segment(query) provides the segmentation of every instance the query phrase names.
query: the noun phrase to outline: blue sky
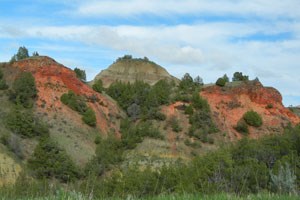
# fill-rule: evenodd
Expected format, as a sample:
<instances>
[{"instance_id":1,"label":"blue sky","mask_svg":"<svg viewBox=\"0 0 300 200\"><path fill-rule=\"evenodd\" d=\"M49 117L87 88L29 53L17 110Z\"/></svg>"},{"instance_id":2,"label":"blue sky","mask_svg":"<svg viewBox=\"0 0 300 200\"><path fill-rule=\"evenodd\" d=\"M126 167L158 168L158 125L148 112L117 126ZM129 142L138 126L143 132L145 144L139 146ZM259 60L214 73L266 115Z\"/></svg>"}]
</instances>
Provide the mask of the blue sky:
<instances>
[{"instance_id":1,"label":"blue sky","mask_svg":"<svg viewBox=\"0 0 300 200\"><path fill-rule=\"evenodd\" d=\"M92 79L97 73L106 68L117 58L129 53L135 57L147 57L166 68L170 73L180 79L186 71L194 77L199 75L203 78L205 83L215 82L216 79L226 73L231 77L235 71L241 71L253 78L258 77L264 85L277 88L282 94L285 105L300 105L300 92L299 88L300 78L300 0L287 0L283 1L273 0L184 0L96 0L0 0L0 61L8 61L17 50L19 46L26 46L30 52L37 51L42 55L47 55L70 68L79 67L86 70L88 79Z\"/></svg>"}]
</instances>

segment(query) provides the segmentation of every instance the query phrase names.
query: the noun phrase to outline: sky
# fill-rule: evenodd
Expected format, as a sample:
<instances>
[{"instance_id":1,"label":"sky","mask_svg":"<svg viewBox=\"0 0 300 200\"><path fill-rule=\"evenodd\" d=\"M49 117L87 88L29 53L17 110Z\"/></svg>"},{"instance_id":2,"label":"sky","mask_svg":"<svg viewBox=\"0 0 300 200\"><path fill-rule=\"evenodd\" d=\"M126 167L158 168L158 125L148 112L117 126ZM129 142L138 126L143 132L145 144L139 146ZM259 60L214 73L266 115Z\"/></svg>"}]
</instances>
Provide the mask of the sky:
<instances>
[{"instance_id":1,"label":"sky","mask_svg":"<svg viewBox=\"0 0 300 200\"><path fill-rule=\"evenodd\" d=\"M169 73L179 78L188 72L192 77L201 76L205 83L214 83L218 78L226 74L230 77L237 71L242 72L252 79L258 78L266 86L277 88L283 96L284 105L300 105L300 11L300 0L294 0L183 0L56 0L0 0L0 61L8 61L17 51L20 46L25 46L30 52L37 51L41 55L48 55L71 69L78 67L86 71L88 80L92 80L94 76L114 62L117 58L127 54L137 57L146 57L167 69Z\"/></svg>"}]
</instances>

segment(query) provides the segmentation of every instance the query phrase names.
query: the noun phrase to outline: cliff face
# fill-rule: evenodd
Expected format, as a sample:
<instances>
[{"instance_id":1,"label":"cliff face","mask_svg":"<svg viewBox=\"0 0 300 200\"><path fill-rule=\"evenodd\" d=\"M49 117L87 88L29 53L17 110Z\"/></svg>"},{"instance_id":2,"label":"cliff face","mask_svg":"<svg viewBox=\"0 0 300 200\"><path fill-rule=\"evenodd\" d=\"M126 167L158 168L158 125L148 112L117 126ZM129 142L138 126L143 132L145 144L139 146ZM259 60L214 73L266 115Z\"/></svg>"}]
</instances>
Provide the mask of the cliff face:
<instances>
[{"instance_id":1,"label":"cliff face","mask_svg":"<svg viewBox=\"0 0 300 200\"><path fill-rule=\"evenodd\" d=\"M259 113L263 119L263 126L258 128L250 127L250 137L255 138L268 134L276 133L280 133L288 123L296 124L300 122L300 118L282 105L282 96L276 89L268 87L263 87L261 83L256 81L245 83L241 83L235 86L232 83L225 87L212 86L204 88L201 95L208 100L209 105L210 104L213 116L220 129L228 134L230 140L234 140L242 137L234 128L239 120L240 120L246 111L253 110Z\"/></svg>"},{"instance_id":2,"label":"cliff face","mask_svg":"<svg viewBox=\"0 0 300 200\"><path fill-rule=\"evenodd\" d=\"M165 69L158 65L150 61L146 61L142 59L121 59L110 65L107 69L102 71L96 76L94 80L101 79L103 83L104 87L108 87L112 83L116 81L127 82L133 83L137 80L143 81L151 85L155 84L158 81L164 79L177 82L180 80L170 75Z\"/></svg>"}]
</instances>

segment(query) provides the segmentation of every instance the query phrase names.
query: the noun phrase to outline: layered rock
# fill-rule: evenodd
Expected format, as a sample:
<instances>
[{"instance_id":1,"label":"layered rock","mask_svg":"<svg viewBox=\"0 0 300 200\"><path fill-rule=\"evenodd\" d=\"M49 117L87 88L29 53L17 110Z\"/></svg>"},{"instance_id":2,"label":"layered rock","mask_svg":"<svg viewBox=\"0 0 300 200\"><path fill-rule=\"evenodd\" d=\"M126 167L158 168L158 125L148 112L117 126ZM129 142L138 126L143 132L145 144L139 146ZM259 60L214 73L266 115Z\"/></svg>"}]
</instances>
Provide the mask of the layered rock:
<instances>
[{"instance_id":1,"label":"layered rock","mask_svg":"<svg viewBox=\"0 0 300 200\"><path fill-rule=\"evenodd\" d=\"M252 81L250 82L245 82L228 84L226 87L212 86L204 88L200 95L207 99L212 111L213 116L220 129L228 134L230 139L233 140L237 138L241 138L241 135L235 129L237 123L243 116L245 112L253 110L260 114L263 120L263 125L258 128L250 127L250 137L257 138L264 135L276 133L281 133L284 127L290 123L295 124L300 123L300 118L282 105L282 95L276 89L269 87L264 87L259 81Z\"/></svg>"},{"instance_id":2,"label":"layered rock","mask_svg":"<svg viewBox=\"0 0 300 200\"><path fill-rule=\"evenodd\" d=\"M95 78L94 81L100 79L102 80L104 87L108 87L113 82L119 81L127 83L127 82L132 83L138 80L143 81L151 85L155 84L158 81L164 79L169 81L173 81L178 82L179 80L171 75L162 67L158 65L153 62L143 59L119 59L111 65L106 69L101 71Z\"/></svg>"}]
</instances>

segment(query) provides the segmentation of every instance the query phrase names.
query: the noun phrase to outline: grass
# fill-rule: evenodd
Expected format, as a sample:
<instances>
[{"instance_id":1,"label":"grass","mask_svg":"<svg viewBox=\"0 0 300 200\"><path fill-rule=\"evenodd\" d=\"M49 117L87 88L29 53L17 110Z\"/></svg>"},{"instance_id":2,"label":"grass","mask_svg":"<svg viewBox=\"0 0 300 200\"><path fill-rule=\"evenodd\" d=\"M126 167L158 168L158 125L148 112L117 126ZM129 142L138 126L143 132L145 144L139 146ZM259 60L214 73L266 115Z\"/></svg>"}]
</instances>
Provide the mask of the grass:
<instances>
[{"instance_id":1,"label":"grass","mask_svg":"<svg viewBox=\"0 0 300 200\"><path fill-rule=\"evenodd\" d=\"M299 196L295 195L287 195L267 194L248 195L240 197L239 197L235 195L227 194L205 195L197 194L193 195L189 194L184 194L182 195L161 195L156 197L152 197L142 198L139 200L295 200L299 199ZM55 195L50 196L46 197L39 197L37 198L31 197L15 198L15 200L90 200L95 199L91 196L84 196L83 194L72 191L70 192L66 192L59 190L58 190ZM130 200L138 200L138 198L135 198L131 196L129 196L125 199ZM120 200L122 199L116 198L98 198L101 199L116 200ZM1 196L0 200L5 200L8 198Z\"/></svg>"}]
</instances>

